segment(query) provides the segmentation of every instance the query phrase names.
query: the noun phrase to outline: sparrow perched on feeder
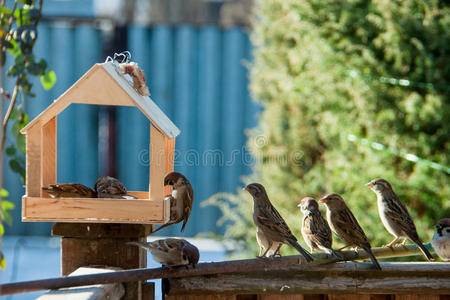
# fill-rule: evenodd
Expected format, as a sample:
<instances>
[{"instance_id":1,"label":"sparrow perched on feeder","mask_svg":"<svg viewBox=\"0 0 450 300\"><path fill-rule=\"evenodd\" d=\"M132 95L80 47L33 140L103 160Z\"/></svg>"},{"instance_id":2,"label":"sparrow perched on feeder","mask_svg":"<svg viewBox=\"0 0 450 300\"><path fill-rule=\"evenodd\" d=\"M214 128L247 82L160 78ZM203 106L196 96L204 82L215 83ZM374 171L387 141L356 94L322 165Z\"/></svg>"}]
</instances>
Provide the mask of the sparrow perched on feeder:
<instances>
[{"instance_id":1,"label":"sparrow perched on feeder","mask_svg":"<svg viewBox=\"0 0 450 300\"><path fill-rule=\"evenodd\" d=\"M96 198L97 196L95 191L88 187L82 184L76 183L68 183L66 184L52 184L47 187L42 187L42 190L48 193L51 198Z\"/></svg>"},{"instance_id":2,"label":"sparrow perched on feeder","mask_svg":"<svg viewBox=\"0 0 450 300\"><path fill-rule=\"evenodd\" d=\"M253 220L259 232L259 234L263 239L269 241L265 251L261 257L265 257L274 244L278 244L277 248L272 256L278 252L282 244L287 244L293 247L309 262L313 261L313 256L299 245L296 237L294 236L286 223L279 213L271 203L264 187L258 183L251 183L244 189L249 192L253 199L254 204L253 209Z\"/></svg>"},{"instance_id":3,"label":"sparrow perched on feeder","mask_svg":"<svg viewBox=\"0 0 450 300\"><path fill-rule=\"evenodd\" d=\"M194 192L192 187L188 179L183 175L177 172L171 172L166 175L164 179L164 186L168 185L172 186L171 200L171 221L161 226L152 233L154 233L166 227L183 221L183 224L181 228L181 232L183 232L188 220L192 209L194 197Z\"/></svg>"},{"instance_id":4,"label":"sparrow perched on feeder","mask_svg":"<svg viewBox=\"0 0 450 300\"><path fill-rule=\"evenodd\" d=\"M130 62L128 63L124 63L120 64L120 68L122 69L124 73L128 74L132 77L133 81L133 86L137 91L140 94L144 96L150 96L150 93L148 88L146 84L146 79L144 74L142 70L138 65L138 64L134 62Z\"/></svg>"},{"instance_id":5,"label":"sparrow perched on feeder","mask_svg":"<svg viewBox=\"0 0 450 300\"><path fill-rule=\"evenodd\" d=\"M121 181L113 177L109 176L103 176L98 178L94 186L94 188L97 194L98 198L107 198L128 199L136 199L136 197L127 194L127 190L124 185Z\"/></svg>"},{"instance_id":6,"label":"sparrow perched on feeder","mask_svg":"<svg viewBox=\"0 0 450 300\"><path fill-rule=\"evenodd\" d=\"M312 253L313 250L325 252L330 255L340 259L343 259L342 255L341 255L332 249L332 235L331 230L327 222L323 217L319 209L319 206L316 200L310 197L303 198L298 206L303 214L302 226L301 227L302 235L305 241L310 248Z\"/></svg>"},{"instance_id":7,"label":"sparrow perched on feeder","mask_svg":"<svg viewBox=\"0 0 450 300\"><path fill-rule=\"evenodd\" d=\"M127 245L135 245L149 251L152 255L153 259L164 266L168 266L187 265L191 264L194 265L198 263L199 259L199 251L197 247L187 241L183 239L169 238L165 239L162 239L151 242L128 242Z\"/></svg>"},{"instance_id":8,"label":"sparrow perched on feeder","mask_svg":"<svg viewBox=\"0 0 450 300\"><path fill-rule=\"evenodd\" d=\"M325 204L327 211L327 220L333 232L343 241L347 244L344 248L350 246L355 246L364 249L368 254L372 262L377 269L381 270L381 267L372 252L370 244L364 232L354 216L340 195L336 194L328 194L319 201L320 202Z\"/></svg>"},{"instance_id":9,"label":"sparrow perched on feeder","mask_svg":"<svg viewBox=\"0 0 450 300\"><path fill-rule=\"evenodd\" d=\"M408 238L417 245L429 261L434 258L429 251L423 245L417 233L416 228L412 219L408 212L406 207L394 192L389 182L383 179L375 179L366 184L370 189L376 193L379 213L381 219L384 226L391 234L395 236L395 239L386 246L391 247L399 238L404 238L402 245L405 245Z\"/></svg>"},{"instance_id":10,"label":"sparrow perched on feeder","mask_svg":"<svg viewBox=\"0 0 450 300\"><path fill-rule=\"evenodd\" d=\"M431 244L436 253L441 259L446 261L450 261L450 218L446 218L441 220L440 220L436 226L436 232L432 239Z\"/></svg>"}]
</instances>

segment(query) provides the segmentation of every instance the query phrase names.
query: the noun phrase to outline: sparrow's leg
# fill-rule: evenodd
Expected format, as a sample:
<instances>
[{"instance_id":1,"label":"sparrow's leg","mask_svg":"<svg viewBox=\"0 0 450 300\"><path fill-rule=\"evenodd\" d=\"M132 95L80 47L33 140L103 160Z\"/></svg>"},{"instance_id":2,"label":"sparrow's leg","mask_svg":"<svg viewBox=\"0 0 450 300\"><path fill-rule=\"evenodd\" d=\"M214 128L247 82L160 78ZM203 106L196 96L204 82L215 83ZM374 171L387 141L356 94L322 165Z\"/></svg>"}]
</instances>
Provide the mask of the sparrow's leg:
<instances>
[{"instance_id":1,"label":"sparrow's leg","mask_svg":"<svg viewBox=\"0 0 450 300\"><path fill-rule=\"evenodd\" d=\"M280 253L280 249L282 245L282 243L279 243L279 244L276 250L275 251L271 256L271 257L275 257L277 254L277 252L280 257L281 257Z\"/></svg>"},{"instance_id":2,"label":"sparrow's leg","mask_svg":"<svg viewBox=\"0 0 450 300\"><path fill-rule=\"evenodd\" d=\"M263 251L263 247L261 246L258 248L260 249L259 252L258 258L259 256L260 258Z\"/></svg>"},{"instance_id":3,"label":"sparrow's leg","mask_svg":"<svg viewBox=\"0 0 450 300\"><path fill-rule=\"evenodd\" d=\"M352 245L345 245L345 246L338 249L335 251L341 251L346 248Z\"/></svg>"},{"instance_id":4,"label":"sparrow's leg","mask_svg":"<svg viewBox=\"0 0 450 300\"><path fill-rule=\"evenodd\" d=\"M271 241L267 242L269 243L267 248L262 256L259 256L259 258L265 258L268 252L272 246L273 242Z\"/></svg>"},{"instance_id":5,"label":"sparrow's leg","mask_svg":"<svg viewBox=\"0 0 450 300\"><path fill-rule=\"evenodd\" d=\"M398 237L395 238L395 239L388 244L383 246L383 247L387 247L391 248L395 242L400 238Z\"/></svg>"}]
</instances>

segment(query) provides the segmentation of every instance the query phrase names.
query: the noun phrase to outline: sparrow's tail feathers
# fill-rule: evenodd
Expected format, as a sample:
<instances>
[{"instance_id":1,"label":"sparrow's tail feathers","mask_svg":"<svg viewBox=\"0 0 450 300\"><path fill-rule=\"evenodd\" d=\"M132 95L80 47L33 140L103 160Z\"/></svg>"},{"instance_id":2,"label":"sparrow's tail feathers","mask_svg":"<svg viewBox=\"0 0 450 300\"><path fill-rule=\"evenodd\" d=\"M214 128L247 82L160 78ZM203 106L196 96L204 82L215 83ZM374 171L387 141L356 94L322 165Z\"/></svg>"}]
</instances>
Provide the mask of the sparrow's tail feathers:
<instances>
[{"instance_id":1,"label":"sparrow's tail feathers","mask_svg":"<svg viewBox=\"0 0 450 300\"><path fill-rule=\"evenodd\" d=\"M151 233L153 234L162 229L166 227L175 224L173 223L167 223L162 225L154 231Z\"/></svg>"},{"instance_id":2,"label":"sparrow's tail feathers","mask_svg":"<svg viewBox=\"0 0 450 300\"><path fill-rule=\"evenodd\" d=\"M299 253L303 255L307 262L311 262L315 259L311 256L311 254L298 244L298 242L294 240L288 240L287 242L299 252Z\"/></svg>"},{"instance_id":3,"label":"sparrow's tail feathers","mask_svg":"<svg viewBox=\"0 0 450 300\"><path fill-rule=\"evenodd\" d=\"M426 257L429 260L434 260L434 258L427 248L419 241L420 242L415 242L416 244L422 252Z\"/></svg>"},{"instance_id":4,"label":"sparrow's tail feathers","mask_svg":"<svg viewBox=\"0 0 450 300\"><path fill-rule=\"evenodd\" d=\"M187 223L188 222L184 221L181 228L181 232L184 232L185 227Z\"/></svg>"},{"instance_id":5,"label":"sparrow's tail feathers","mask_svg":"<svg viewBox=\"0 0 450 300\"><path fill-rule=\"evenodd\" d=\"M367 249L364 249L368 254L374 266L379 270L381 270L382 269L376 258L370 248L365 248Z\"/></svg>"}]
</instances>

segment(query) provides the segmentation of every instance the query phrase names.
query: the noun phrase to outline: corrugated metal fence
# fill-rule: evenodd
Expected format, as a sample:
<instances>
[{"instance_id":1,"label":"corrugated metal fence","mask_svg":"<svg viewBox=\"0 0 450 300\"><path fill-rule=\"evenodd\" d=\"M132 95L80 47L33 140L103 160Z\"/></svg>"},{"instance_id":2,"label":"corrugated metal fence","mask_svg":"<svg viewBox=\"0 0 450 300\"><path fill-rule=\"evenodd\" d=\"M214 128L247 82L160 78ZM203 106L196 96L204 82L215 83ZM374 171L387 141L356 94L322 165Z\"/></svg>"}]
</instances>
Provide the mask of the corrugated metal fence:
<instances>
[{"instance_id":1,"label":"corrugated metal fence","mask_svg":"<svg viewBox=\"0 0 450 300\"><path fill-rule=\"evenodd\" d=\"M195 206L185 235L191 236L201 232L221 232L215 225L220 213L215 208L199 208L200 202L217 192L234 191L238 186L240 176L249 173L249 167L242 159L246 138L244 130L255 126L259 107L251 101L248 89L248 73L244 63L251 60L251 46L247 35L242 29L237 27L225 30L212 26L196 27L185 25L175 27L159 25L149 28L130 26L128 33L128 48L132 54L132 60L138 62L146 74L152 98L183 132L177 139L175 169L185 174L191 181L195 190ZM69 87L95 63L104 61L100 31L91 24L76 25L64 22L50 22L40 25L38 42L35 49L38 56L45 58L58 77L57 83L51 91L45 92L37 81L34 87L37 97L27 101L26 109L31 119L36 116ZM100 175L98 147L99 133L99 108L95 106L73 105L58 116L58 182L79 182L91 186ZM149 129L147 119L134 108L123 108L117 109L117 156L118 176L130 190L148 190L148 151ZM5 160L4 183L17 207L13 213L14 225L6 230L6 234L25 235L50 235L51 223L21 223L21 196L25 193L19 177L10 171ZM179 234L179 227L166 229L162 234ZM7 80L6 87L13 83Z\"/></svg>"}]
</instances>

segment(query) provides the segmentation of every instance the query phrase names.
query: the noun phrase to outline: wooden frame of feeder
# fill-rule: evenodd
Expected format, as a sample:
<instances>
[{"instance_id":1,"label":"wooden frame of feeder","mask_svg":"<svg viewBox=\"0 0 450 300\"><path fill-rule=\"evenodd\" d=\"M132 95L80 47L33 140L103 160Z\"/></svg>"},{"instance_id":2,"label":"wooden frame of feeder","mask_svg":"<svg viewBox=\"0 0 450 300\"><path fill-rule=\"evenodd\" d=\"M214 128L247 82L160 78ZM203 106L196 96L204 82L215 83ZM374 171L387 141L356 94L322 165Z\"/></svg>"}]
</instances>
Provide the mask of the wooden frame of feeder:
<instances>
[{"instance_id":1,"label":"wooden frame of feeder","mask_svg":"<svg viewBox=\"0 0 450 300\"><path fill-rule=\"evenodd\" d=\"M114 63L108 62L101 64L96 64L71 87L38 116L22 129L21 133L26 134L26 194L22 198L22 221L33 222L118 223L163 224L169 222L170 212L170 201L164 197L170 193L170 187L164 188L163 181L165 174L173 170L175 137L181 132L149 97L138 94L131 83ZM128 191L139 199L133 200L98 198L50 198L48 194L42 191L42 187L57 183L57 115L73 103L81 104L127 106L136 106L150 121L150 139L149 154L150 162L149 191Z\"/></svg>"}]
</instances>

